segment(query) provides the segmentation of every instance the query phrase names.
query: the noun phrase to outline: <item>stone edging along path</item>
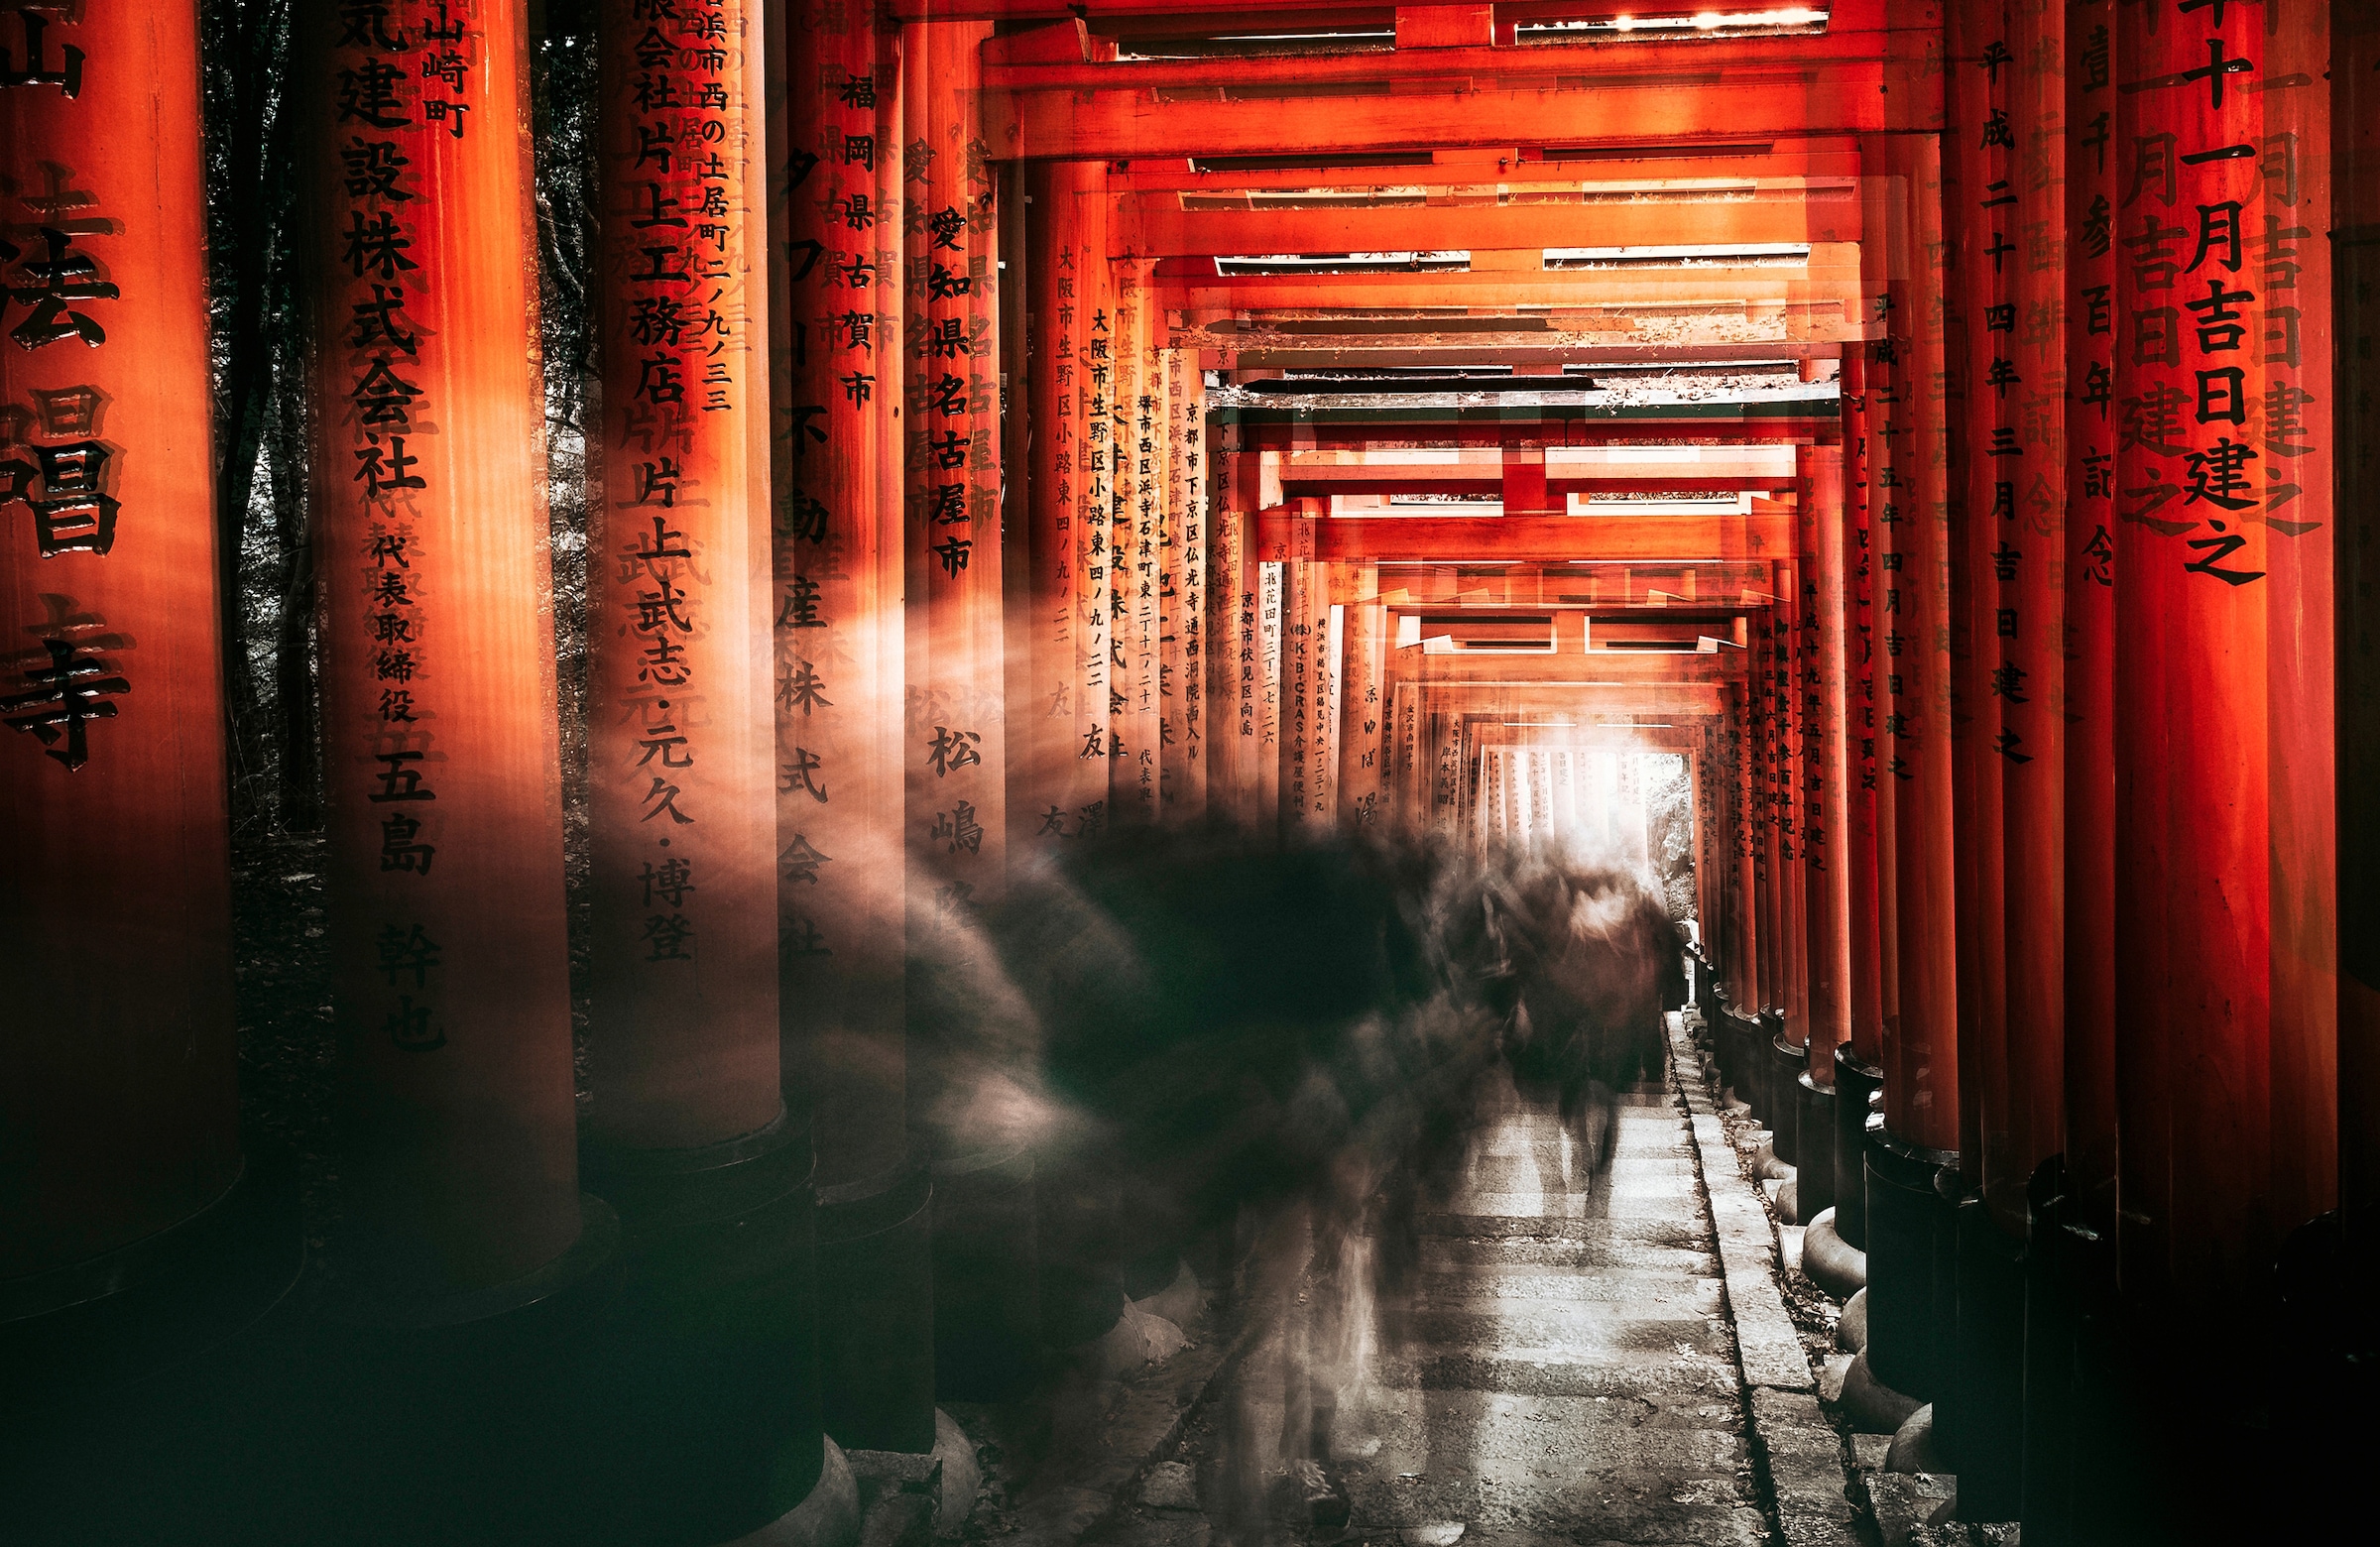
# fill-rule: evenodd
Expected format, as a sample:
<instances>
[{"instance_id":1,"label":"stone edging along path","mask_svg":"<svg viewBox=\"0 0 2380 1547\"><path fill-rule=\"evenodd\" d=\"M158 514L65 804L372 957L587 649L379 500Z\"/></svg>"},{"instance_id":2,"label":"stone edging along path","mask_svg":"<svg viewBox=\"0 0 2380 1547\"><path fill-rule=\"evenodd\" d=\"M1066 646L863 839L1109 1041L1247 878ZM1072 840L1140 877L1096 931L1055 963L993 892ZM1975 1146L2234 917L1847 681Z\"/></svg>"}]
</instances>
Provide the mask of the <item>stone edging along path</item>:
<instances>
[{"instance_id":1,"label":"stone edging along path","mask_svg":"<svg viewBox=\"0 0 2380 1547\"><path fill-rule=\"evenodd\" d=\"M1747 1180L1714 1103L1702 1065L1679 1017L1669 1023L1671 1085L1691 1125L1701 1182L1720 1248L1727 1308L1734 1331L1754 1464L1773 1514L1774 1540L1788 1547L1857 1547L1863 1540L1842 1439L1820 1408L1815 1380L1798 1331L1787 1309L1777 1275L1777 1244L1769 1214Z\"/></svg>"}]
</instances>

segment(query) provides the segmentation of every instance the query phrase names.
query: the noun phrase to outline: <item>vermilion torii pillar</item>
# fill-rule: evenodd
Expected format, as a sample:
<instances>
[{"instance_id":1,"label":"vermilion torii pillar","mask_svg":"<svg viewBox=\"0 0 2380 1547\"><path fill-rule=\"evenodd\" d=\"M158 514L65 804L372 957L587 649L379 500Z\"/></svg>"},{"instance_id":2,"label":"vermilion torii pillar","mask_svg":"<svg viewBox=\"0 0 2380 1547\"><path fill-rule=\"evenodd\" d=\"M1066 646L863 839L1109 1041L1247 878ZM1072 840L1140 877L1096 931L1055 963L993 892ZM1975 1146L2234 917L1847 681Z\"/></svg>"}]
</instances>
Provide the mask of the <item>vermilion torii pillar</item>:
<instances>
[{"instance_id":1,"label":"vermilion torii pillar","mask_svg":"<svg viewBox=\"0 0 2380 1547\"><path fill-rule=\"evenodd\" d=\"M1834 1084L1834 1048L1848 1038L1850 1019L1850 852L1845 815L1846 770L1845 575L1843 458L1840 446L1801 447L1801 490L1797 524L1803 545L1800 566L1807 634L1812 636L1795 683L1803 722L1803 852L1808 938L1806 1042L1810 1075L1823 1087Z\"/></svg>"},{"instance_id":2,"label":"vermilion torii pillar","mask_svg":"<svg viewBox=\"0 0 2380 1547\"><path fill-rule=\"evenodd\" d=\"M2271 882L2267 648L2272 550L2296 539L2267 511L2274 458L2256 441L2264 400L2263 280L2250 247L2263 206L2261 83L2267 59L2259 9L2233 5L2185 13L2118 7L2119 87L2115 126L2121 190L2116 209L2117 510L2116 886L2118 908L2116 1024L2123 1166L2122 1268L2128 1291L2172 1287L2192 1303L2245 1289L2269 1257L2274 1233L2256 1198L2272 1151L2269 1086Z\"/></svg>"},{"instance_id":3,"label":"vermilion torii pillar","mask_svg":"<svg viewBox=\"0 0 2380 1547\"><path fill-rule=\"evenodd\" d=\"M781 1012L787 1068L797 1070L812 1109L821 1187L858 1183L897 1164L905 1146L901 742L902 586L899 506L884 503L881 470L900 441L892 416L902 384L898 217L882 209L885 104L899 98L880 70L876 38L866 10L852 7L797 19L787 40L787 150L780 252L785 255L780 393L773 396L774 718Z\"/></svg>"},{"instance_id":4,"label":"vermilion torii pillar","mask_svg":"<svg viewBox=\"0 0 2380 1547\"><path fill-rule=\"evenodd\" d=\"M379 1292L404 1299L481 1291L528 1276L568 1250L581 1234L564 928L561 830L533 219L519 114L525 100L525 14L516 0L491 0L467 12L421 0L358 25L301 17L313 36L313 269L320 275L315 466L332 975L348 1092L347 1217Z\"/></svg>"},{"instance_id":5,"label":"vermilion torii pillar","mask_svg":"<svg viewBox=\"0 0 2380 1547\"><path fill-rule=\"evenodd\" d=\"M1209 670L1214 636L1209 626L1210 462L1208 458L1204 378L1194 349L1178 347L1167 350L1169 375L1170 452L1177 470L1176 498L1166 550L1170 610L1166 627L1177 732L1175 744L1167 750L1168 813L1176 823L1198 823L1207 815L1210 710Z\"/></svg>"},{"instance_id":6,"label":"vermilion torii pillar","mask_svg":"<svg viewBox=\"0 0 2380 1547\"><path fill-rule=\"evenodd\" d=\"M18 13L0 25L11 67L0 92L0 172L10 192L0 270L12 299L0 352L0 826L11 856L11 1025L0 1060L0 1128L11 1135L10 1199L0 1209L0 1301L13 1317L91 1297L115 1270L106 1254L183 1224L222 1198L243 1173L237 1130L217 583L208 498L209 393L197 45L190 6ZM54 1274L97 1258L95 1277Z\"/></svg>"},{"instance_id":7,"label":"vermilion torii pillar","mask_svg":"<svg viewBox=\"0 0 2380 1547\"><path fill-rule=\"evenodd\" d=\"M684 1150L719 1144L768 1126L780 1113L775 909L769 399L758 7L733 0L694 21L614 0L603 11L603 210L598 321L603 373L600 501L590 532L590 836L595 977L588 1043L593 1134L606 1148Z\"/></svg>"},{"instance_id":8,"label":"vermilion torii pillar","mask_svg":"<svg viewBox=\"0 0 2380 1547\"><path fill-rule=\"evenodd\" d=\"M2014 527L2036 452L2019 433L2018 416L2030 384L2016 368L2015 275L2026 259L2016 218L2015 131L2007 107L2016 71L2002 0L1961 0L1950 9L1943 186L1952 468L1949 502L1951 731L1953 757L1961 1156L1966 1186L1978 1188L1986 1132L1996 1147L2006 1130L2002 762L2028 755L2002 737L2000 711L2009 677L2002 674L1998 571L2004 529Z\"/></svg>"},{"instance_id":9,"label":"vermilion torii pillar","mask_svg":"<svg viewBox=\"0 0 2380 1547\"><path fill-rule=\"evenodd\" d=\"M1998 593L1993 628L2001 655L1989 688L1998 708L2004 862L2004 1140L1985 1145L1982 1173L1986 1206L2002 1232L2021 1238L2026 1223L2026 1189L2038 1165L2061 1150L2064 1064L2065 929L2064 904L2067 597L2077 578L2067 560L2067 330L2057 324L2066 298L2066 77L2056 65L2065 29L2063 9L2047 0L2008 0L2007 108L2016 145L2006 170L2015 195L2009 332L1984 335L2010 345L2012 425L2027 448L2013 516L1997 516L1988 556Z\"/></svg>"},{"instance_id":10,"label":"vermilion torii pillar","mask_svg":"<svg viewBox=\"0 0 2380 1547\"><path fill-rule=\"evenodd\" d=\"M2332 239L2320 236L2322 212L2337 209L2330 83L2344 72L2333 63L2331 8L2304 3L2274 12L2263 31L2270 83L2263 97L2263 204L2250 250L2263 297L2264 395L2258 446L2269 460L2265 525L2290 538L2268 546L2268 692L2273 709L2271 846L2273 887L2270 1093L2274 1142L2270 1194L2280 1230L2312 1221L2337 1204L2337 796L2335 653L2333 648L2336 431L2329 413L2337 404Z\"/></svg>"},{"instance_id":11,"label":"vermilion torii pillar","mask_svg":"<svg viewBox=\"0 0 2380 1547\"><path fill-rule=\"evenodd\" d=\"M1105 799L1105 766L1078 756L1095 728L1104 744L1106 636L1104 602L1089 589L1091 524L1085 513L1091 474L1082 399L1092 389L1087 367L1091 289L1085 278L1104 244L1104 167L1086 163L1053 163L1028 168L1028 266L1030 441L1028 542L1030 702L1013 706L1015 750L1027 773L1011 787L1024 790L1033 821L1016 829L1034 849L1045 850L1095 824Z\"/></svg>"},{"instance_id":12,"label":"vermilion torii pillar","mask_svg":"<svg viewBox=\"0 0 2380 1547\"><path fill-rule=\"evenodd\" d=\"M2068 11L2066 92L2067 354L2067 509L2062 550L2065 567L2063 868L2063 1154L2078 1222L2112 1243L2118 1219L2114 1046L2115 999L2115 275L2114 212L2121 156L2115 146L2115 0L2082 0Z\"/></svg>"},{"instance_id":13,"label":"vermilion torii pillar","mask_svg":"<svg viewBox=\"0 0 2380 1547\"><path fill-rule=\"evenodd\" d=\"M904 193L918 217L904 220L907 366L898 443L905 473L906 635L904 771L908 847L918 889L909 906L911 954L944 964L959 950L976 907L999 899L1005 885L1007 826L1004 636L1001 589L997 214L992 163L982 134L980 49L990 23L937 22L906 27L903 46Z\"/></svg>"},{"instance_id":14,"label":"vermilion torii pillar","mask_svg":"<svg viewBox=\"0 0 2380 1547\"><path fill-rule=\"evenodd\" d=\"M1895 433L1883 456L1895 477L1890 496L1878 500L1874 520L1885 529L1879 628L1889 696L1887 773L1893 783L1899 1056L1886 1062L1886 1127L1896 1136L1934 1150L1954 1150L1958 1139L1958 1071L1953 894L1948 542L1941 296L1940 158L1937 144L1921 136L1886 138L1874 160L1903 206L1895 222L1888 326L1896 357L1893 381Z\"/></svg>"}]
</instances>

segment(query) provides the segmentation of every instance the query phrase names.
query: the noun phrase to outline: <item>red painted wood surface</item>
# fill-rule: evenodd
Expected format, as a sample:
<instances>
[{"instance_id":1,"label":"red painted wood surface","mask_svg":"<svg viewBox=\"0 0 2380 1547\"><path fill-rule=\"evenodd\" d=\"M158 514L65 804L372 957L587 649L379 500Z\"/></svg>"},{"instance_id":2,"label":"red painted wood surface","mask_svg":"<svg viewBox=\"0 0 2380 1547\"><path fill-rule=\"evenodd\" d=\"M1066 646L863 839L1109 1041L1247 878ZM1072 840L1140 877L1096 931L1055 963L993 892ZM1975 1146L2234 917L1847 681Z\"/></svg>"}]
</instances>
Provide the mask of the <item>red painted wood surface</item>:
<instances>
[{"instance_id":1,"label":"red painted wood surface","mask_svg":"<svg viewBox=\"0 0 2380 1547\"><path fill-rule=\"evenodd\" d=\"M902 121L898 38L878 39L861 12L800 14L785 41L786 195L776 214L784 298L777 403L772 421L776 523L774 651L780 1016L787 1067L812 1104L822 1185L873 1175L899 1159L905 1116L902 966L906 884L902 835L902 458L889 453L902 442L901 248L897 141Z\"/></svg>"},{"instance_id":2,"label":"red painted wood surface","mask_svg":"<svg viewBox=\"0 0 2380 1547\"><path fill-rule=\"evenodd\" d=\"M1996 554L2028 487L2031 452L2015 429L2027 395L2015 369L2015 272L2024 262L2016 216L2016 138L2007 109L2017 64L2008 56L2004 0L1963 0L1951 9L1943 199L1948 265L1952 478L1950 547L1955 878L1962 1107L1959 1148L1967 1185L1980 1187L1986 1150L2003 1148L2009 1119L2006 1080L2003 765L2026 753L2002 737L2002 628L2014 623L2002 610Z\"/></svg>"},{"instance_id":3,"label":"red painted wood surface","mask_svg":"<svg viewBox=\"0 0 2380 1547\"><path fill-rule=\"evenodd\" d=\"M10 495L0 532L0 828L13 861L7 907L12 1007L0 1056L0 1130L10 1134L8 1202L0 1207L0 1283L97 1255L178 1224L219 1197L239 1175L216 544L211 509L210 403L196 33L191 6L167 6L9 17L13 77L0 91L0 167L8 191L10 312L0 346L0 400Z\"/></svg>"},{"instance_id":4,"label":"red painted wood surface","mask_svg":"<svg viewBox=\"0 0 2380 1547\"><path fill-rule=\"evenodd\" d=\"M1847 350L1841 369L1846 424L1844 451L1845 497L1842 512L1841 563L1844 576L1844 840L1838 848L1845 873L1845 1033L1855 1055L1872 1067L1881 1057L1882 1026L1878 794L1881 776L1882 714L1879 709L1879 657L1872 601L1876 575L1876 553L1871 519L1876 420L1871 409L1865 344Z\"/></svg>"},{"instance_id":5,"label":"red painted wood surface","mask_svg":"<svg viewBox=\"0 0 2380 1547\"><path fill-rule=\"evenodd\" d=\"M610 0L601 16L603 208L598 320L603 386L601 504L590 523L589 781L594 982L588 1041L592 1132L607 1145L682 1149L721 1142L770 1124L779 1111L772 555L766 211L761 111L765 79L757 6L733 3L723 20L741 47L712 53L680 23L627 0ZM641 144L712 144L714 154L640 159ZM816 613L814 599L785 617L791 636Z\"/></svg>"},{"instance_id":6,"label":"red painted wood surface","mask_svg":"<svg viewBox=\"0 0 2380 1547\"><path fill-rule=\"evenodd\" d=\"M310 15L308 129L313 272L320 274L315 475L332 993L345 1055L345 1219L390 1282L424 1293L481 1288L528 1273L561 1253L579 1234L543 430L526 107L525 10L516 0L488 0L465 16L420 3L393 7L387 31L356 36Z\"/></svg>"},{"instance_id":7,"label":"red painted wood surface","mask_svg":"<svg viewBox=\"0 0 2380 1547\"><path fill-rule=\"evenodd\" d=\"M1898 1020L1888 1018L1885 1109L1888 1125L1899 1137L1934 1149L1955 1150L1959 1142L1959 1080L1953 843L1949 551L1943 296L1940 148L1928 139L1887 138L1877 145L1874 163L1897 209L1887 247L1887 325L1898 361L1893 387L1895 496L1876 514L1886 533L1883 629L1891 706Z\"/></svg>"},{"instance_id":8,"label":"red painted wood surface","mask_svg":"<svg viewBox=\"0 0 2380 1547\"><path fill-rule=\"evenodd\" d=\"M2241 89L2264 74L2261 19L2236 6L2180 17L2119 8L2117 141L2131 152L2117 208L2117 409L2133 425L2117 449L2116 892L2118 902L2116 1025L2123 1178L2122 1272L2137 1287L2169 1283L2192 1298L2243 1289L2275 1242L2260 1192L2269 1161L2270 872L2268 620L2273 548L2297 540L2263 514L2268 495L2252 424L2266 379L2253 315L2224 320L2265 290L2246 242L2265 195L2257 159L2209 154L2261 142L2263 93Z\"/></svg>"},{"instance_id":9,"label":"red painted wood surface","mask_svg":"<svg viewBox=\"0 0 2380 1547\"><path fill-rule=\"evenodd\" d=\"M2115 338L2113 297L2117 257L2112 219L2122 160L2112 141L2116 100L2115 0L2076 0L2068 6L2066 223L2076 235L2067 255L2068 511L2064 544L2066 616L2064 792L2063 1147L2073 1196L2080 1202L2082 1223L2111 1240L2117 1224L2117 1142L2115 1083Z\"/></svg>"},{"instance_id":10,"label":"red painted wood surface","mask_svg":"<svg viewBox=\"0 0 2380 1547\"><path fill-rule=\"evenodd\" d=\"M1796 686L1805 721L1802 781L1805 794L1803 845L1807 925L1808 1036L1811 1072L1821 1085L1833 1085L1834 1048L1851 1035L1853 984L1851 957L1851 874L1857 862L1847 814L1848 774L1846 637L1847 607L1844 460L1842 447L1811 447L1803 452L1806 474L1801 495L1802 567L1808 646Z\"/></svg>"},{"instance_id":11,"label":"red painted wood surface","mask_svg":"<svg viewBox=\"0 0 2380 1547\"><path fill-rule=\"evenodd\" d=\"M2013 1236L2025 1230L2027 1183L2038 1165L2063 1147L2065 966L2066 600L2078 577L2068 561L2067 331L2053 324L2066 302L2066 122L2065 18L2057 0L2007 0L2006 101L2016 147L2007 173L2019 202L1992 212L2013 212L2010 285L2013 332L1986 336L2013 343L2003 354L2023 381L2010 389L2026 464L2013 515L1996 518L1989 560L2009 632L1998 635L2000 678L1989 684L2000 715L2003 843L2003 1139L1984 1145L1984 1195L1996 1223Z\"/></svg>"}]
</instances>

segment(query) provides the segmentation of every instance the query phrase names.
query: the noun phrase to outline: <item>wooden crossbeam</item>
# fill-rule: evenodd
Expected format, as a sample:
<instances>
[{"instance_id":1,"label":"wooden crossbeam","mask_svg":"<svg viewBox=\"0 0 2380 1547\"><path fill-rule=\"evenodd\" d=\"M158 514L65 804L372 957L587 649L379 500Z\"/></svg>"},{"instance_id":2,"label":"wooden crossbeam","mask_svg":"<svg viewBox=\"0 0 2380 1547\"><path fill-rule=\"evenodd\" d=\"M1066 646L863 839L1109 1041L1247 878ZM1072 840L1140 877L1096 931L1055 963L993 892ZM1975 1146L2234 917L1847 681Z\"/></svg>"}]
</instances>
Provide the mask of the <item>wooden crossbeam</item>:
<instances>
[{"instance_id":1,"label":"wooden crossbeam","mask_svg":"<svg viewBox=\"0 0 2380 1547\"><path fill-rule=\"evenodd\" d=\"M1692 562L1791 556L1797 549L1796 526L1791 516L1380 517L1341 517L1312 520L1311 554L1293 551L1303 537L1291 530L1298 520L1282 509L1259 513L1256 533L1259 556L1267 560L1303 556L1327 560L1415 560L1564 563L1579 561Z\"/></svg>"},{"instance_id":2,"label":"wooden crossbeam","mask_svg":"<svg viewBox=\"0 0 2380 1547\"><path fill-rule=\"evenodd\" d=\"M1316 152L1354 152L1431 144L1735 142L1748 137L1874 132L1886 128L1886 65L1877 60L1819 61L1763 74L1714 78L1698 67L1668 75L1638 70L1570 80L1550 72L1542 85L1443 72L1433 76L1434 89L1396 89L1388 77L1318 82L1337 91L1297 96L1226 95L1226 85L1135 91L1125 78L988 92L984 118L995 156L1114 161L1267 153L1289 139Z\"/></svg>"},{"instance_id":3,"label":"wooden crossbeam","mask_svg":"<svg viewBox=\"0 0 2380 1547\"><path fill-rule=\"evenodd\" d=\"M1859 209L1854 190L1847 185L1823 197L1617 202L1558 201L1456 203L1311 208L1184 208L1180 194L1156 194L1128 201L1135 249L1140 255L1164 258L1270 254L1461 249L1533 251L1547 248L1678 245L1828 244L1855 242L1859 235Z\"/></svg>"},{"instance_id":4,"label":"wooden crossbeam","mask_svg":"<svg viewBox=\"0 0 2380 1547\"><path fill-rule=\"evenodd\" d=\"M1640 405L1621 410L1565 406L1417 407L1385 406L1351 409L1226 407L1215 412L1216 422L1245 450L1271 447L1342 447L1549 446L1638 442L1709 445L1748 442L1820 442L1840 439L1842 426L1836 403L1795 400L1772 403L1712 402Z\"/></svg>"},{"instance_id":5,"label":"wooden crossbeam","mask_svg":"<svg viewBox=\"0 0 2380 1547\"><path fill-rule=\"evenodd\" d=\"M1855 178L1862 171L1857 141L1849 137L1774 136L1684 145L1651 141L1600 146L1471 145L1414 149L1353 165L1331 165L1318 155L1309 166L1294 165L1304 151L1268 155L1263 166L1224 163L1213 157L1140 160L1109 170L1109 187L1117 194L1273 192L1319 189L1418 188L1447 194L1505 186L1532 189L1563 182L1597 198L1649 200L1717 196L1720 192L1744 199L1794 198L1813 185Z\"/></svg>"},{"instance_id":6,"label":"wooden crossbeam","mask_svg":"<svg viewBox=\"0 0 2380 1547\"><path fill-rule=\"evenodd\" d=\"M1201 350L1202 364L1211 369L1250 371L1379 367L1383 366L1456 368L1487 365L1636 365L1657 363L1739 362L1836 358L1844 346L1839 341L1804 338L1743 339L1744 327L1685 330L1686 338L1665 330L1662 342L1628 343L1604 342L1551 344L1492 343L1465 346L1371 338L1285 347L1206 347Z\"/></svg>"}]
</instances>

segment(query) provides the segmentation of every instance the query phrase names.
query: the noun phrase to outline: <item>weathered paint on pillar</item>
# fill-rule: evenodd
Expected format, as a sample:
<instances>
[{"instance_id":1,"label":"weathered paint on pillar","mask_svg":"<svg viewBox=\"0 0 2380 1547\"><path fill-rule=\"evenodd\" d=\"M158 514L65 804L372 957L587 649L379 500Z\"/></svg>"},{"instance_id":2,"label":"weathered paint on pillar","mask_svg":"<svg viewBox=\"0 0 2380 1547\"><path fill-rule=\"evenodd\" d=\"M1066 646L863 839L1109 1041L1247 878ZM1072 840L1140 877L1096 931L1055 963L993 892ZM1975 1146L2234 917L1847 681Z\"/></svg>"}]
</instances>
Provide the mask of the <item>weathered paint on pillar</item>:
<instances>
[{"instance_id":1,"label":"weathered paint on pillar","mask_svg":"<svg viewBox=\"0 0 2380 1547\"><path fill-rule=\"evenodd\" d=\"M2111 1241L2116 1227L2117 1152L2114 1034L2116 975L2114 636L2115 618L2115 419L2114 214L2121 156L2114 139L2118 63L2114 41L2116 0L2070 0L2067 13L2066 155L2068 434L2064 679L2064 808L2063 1144L2069 1183L2084 1224Z\"/></svg>"},{"instance_id":2,"label":"weathered paint on pillar","mask_svg":"<svg viewBox=\"0 0 2380 1547\"><path fill-rule=\"evenodd\" d=\"M1811 1074L1823 1086L1833 1085L1835 1047L1851 1034L1850 853L1845 808L1847 774L1845 637L1846 609L1843 457L1841 446L1802 447L1797 524L1803 545L1800 566L1807 649L1798 690L1804 722L1804 858L1808 947L1807 1035Z\"/></svg>"},{"instance_id":3,"label":"weathered paint on pillar","mask_svg":"<svg viewBox=\"0 0 2380 1547\"><path fill-rule=\"evenodd\" d=\"M331 17L312 18L310 126L319 336L314 481L323 593L320 624L333 1001L346 1056L346 1220L388 1293L429 1295L482 1289L526 1275L559 1256L579 1236L541 389L527 129L525 11L515 0L490 0L462 15L424 2L391 7L384 24L333 31Z\"/></svg>"},{"instance_id":4,"label":"weathered paint on pillar","mask_svg":"<svg viewBox=\"0 0 2380 1547\"><path fill-rule=\"evenodd\" d=\"M8 23L12 66L0 91L0 165L13 226L6 282L18 303L0 348L0 458L10 479L0 554L0 824L11 858L9 920L12 1015L0 1077L0 1130L10 1134L9 1202L0 1207L0 1284L110 1252L182 1223L239 1179L218 587L212 509L201 133L194 7L94 7ZM346 611L362 610L356 554L340 559Z\"/></svg>"},{"instance_id":5,"label":"weathered paint on pillar","mask_svg":"<svg viewBox=\"0 0 2380 1547\"><path fill-rule=\"evenodd\" d=\"M888 73L867 12L857 8L798 14L786 43L788 146L782 222L784 350L774 413L773 469L776 497L774 653L780 1018L786 1057L810 1105L822 1186L878 1175L898 1161L905 1144L906 1088L903 1043L902 551L898 492L902 369L899 221L883 199L888 177L897 180L898 72ZM886 468L894 479L894 499L886 501Z\"/></svg>"},{"instance_id":6,"label":"weathered paint on pillar","mask_svg":"<svg viewBox=\"0 0 2380 1547\"><path fill-rule=\"evenodd\" d=\"M2250 247L2264 191L2260 159L2223 153L2261 144L2265 49L2260 16L2236 5L2183 16L2119 7L2119 81L2157 82L2118 98L2116 126L2123 193L2117 200L2117 1045L2123 1177L2122 1270L2129 1285L2168 1281L2192 1298L2244 1289L2269 1257L2274 1232L2257 1196L2269 1163L2270 864L2267 617L2274 548L2298 539L2261 515L2270 482L2252 475L2273 462L2255 443L2265 380L2258 314L2265 282Z\"/></svg>"}]
</instances>

